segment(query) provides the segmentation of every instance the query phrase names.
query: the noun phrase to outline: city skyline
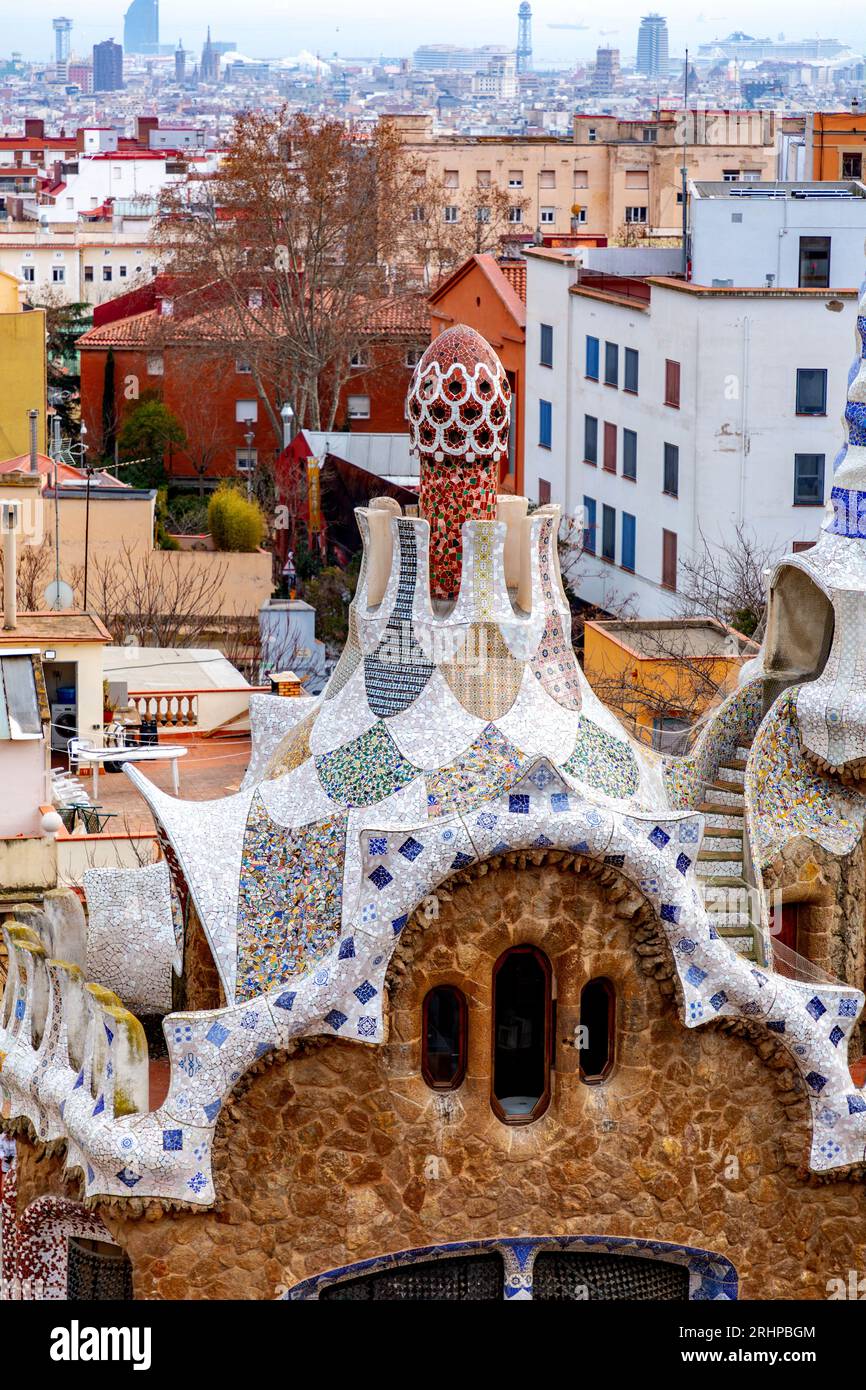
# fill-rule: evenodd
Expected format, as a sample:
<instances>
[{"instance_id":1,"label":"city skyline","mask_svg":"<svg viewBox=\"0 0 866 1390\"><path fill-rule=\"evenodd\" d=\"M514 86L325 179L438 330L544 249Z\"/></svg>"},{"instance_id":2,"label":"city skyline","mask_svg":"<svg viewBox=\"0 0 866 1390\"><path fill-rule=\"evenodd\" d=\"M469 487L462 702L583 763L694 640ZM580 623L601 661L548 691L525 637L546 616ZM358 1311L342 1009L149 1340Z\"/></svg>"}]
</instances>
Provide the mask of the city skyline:
<instances>
[{"instance_id":1,"label":"city skyline","mask_svg":"<svg viewBox=\"0 0 866 1390\"><path fill-rule=\"evenodd\" d=\"M160 41L174 46L180 36L188 49L201 49L209 23L215 39L230 37L248 56L278 58L304 50L346 57L409 56L418 45L452 40L470 45L489 43L517 44L517 5L476 7L470 17L455 0L446 0L434 19L407 16L404 8L388 0L379 7L375 23L359 19L357 10L335 0L312 21L287 14L283 0L257 0L239 17L236 8L224 0L164 0L160 8ZM533 6L533 46L535 67L563 66L592 59L598 46L618 47L625 61L635 58L640 20L651 8L645 4L616 6L597 25L590 11L574 13L555 0ZM755 37L776 39L781 31L789 40L815 37L814 20L807 14L789 13L780 27L778 6L763 3L724 15L714 14L712 5L697 14L681 0L656 6L669 25L671 59L740 28ZM11 0L4 27L8 47L0 48L0 56L18 50L29 61L48 60L53 52L52 21L60 7L51 0ZM93 44L111 36L122 37L126 3L63 6L73 23L72 51L81 54L89 52ZM822 11L821 36L840 40L856 51L866 50L866 24L837 2Z\"/></svg>"}]
</instances>

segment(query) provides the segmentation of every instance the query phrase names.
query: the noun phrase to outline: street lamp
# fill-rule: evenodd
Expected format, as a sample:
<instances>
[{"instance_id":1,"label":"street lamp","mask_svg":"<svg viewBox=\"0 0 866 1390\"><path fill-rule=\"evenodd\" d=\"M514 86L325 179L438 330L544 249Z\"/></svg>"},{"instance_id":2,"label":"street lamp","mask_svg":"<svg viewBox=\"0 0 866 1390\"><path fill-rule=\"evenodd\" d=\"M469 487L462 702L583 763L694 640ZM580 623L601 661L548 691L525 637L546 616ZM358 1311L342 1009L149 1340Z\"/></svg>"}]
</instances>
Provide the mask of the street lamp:
<instances>
[{"instance_id":1,"label":"street lamp","mask_svg":"<svg viewBox=\"0 0 866 1390\"><path fill-rule=\"evenodd\" d=\"M287 400L283 405L280 411L281 421L282 419L283 437L282 443L285 450L291 441L292 422L294 418L294 412L290 403Z\"/></svg>"},{"instance_id":2,"label":"street lamp","mask_svg":"<svg viewBox=\"0 0 866 1390\"><path fill-rule=\"evenodd\" d=\"M246 484L247 498L250 499L252 494L252 469L253 465L252 450L252 446L254 439L253 423L252 419L245 420L246 430L244 437L247 445L247 477Z\"/></svg>"},{"instance_id":3,"label":"street lamp","mask_svg":"<svg viewBox=\"0 0 866 1390\"><path fill-rule=\"evenodd\" d=\"M90 490L92 470L87 460L87 425L82 421L80 428L80 443L81 463L84 468L86 477L85 541L83 596L83 610L87 611L88 591L89 545Z\"/></svg>"}]
</instances>

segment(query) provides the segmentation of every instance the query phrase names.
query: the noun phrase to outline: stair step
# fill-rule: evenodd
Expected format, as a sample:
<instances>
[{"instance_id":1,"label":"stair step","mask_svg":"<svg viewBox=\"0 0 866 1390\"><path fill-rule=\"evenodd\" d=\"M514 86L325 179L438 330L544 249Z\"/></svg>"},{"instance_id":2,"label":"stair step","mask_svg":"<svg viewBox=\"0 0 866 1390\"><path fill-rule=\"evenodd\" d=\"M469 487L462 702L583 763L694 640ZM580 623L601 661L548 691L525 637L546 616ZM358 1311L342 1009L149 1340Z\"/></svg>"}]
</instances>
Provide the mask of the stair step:
<instances>
[{"instance_id":1,"label":"stair step","mask_svg":"<svg viewBox=\"0 0 866 1390\"><path fill-rule=\"evenodd\" d=\"M743 793L737 784L717 780L705 784L705 791L717 793L721 794L725 797L735 796L736 800L736 804L742 804L743 797Z\"/></svg>"},{"instance_id":2,"label":"stair step","mask_svg":"<svg viewBox=\"0 0 866 1390\"><path fill-rule=\"evenodd\" d=\"M744 959L757 963L757 954L755 950L753 938L749 937L729 939L729 943L736 952Z\"/></svg>"},{"instance_id":3,"label":"stair step","mask_svg":"<svg viewBox=\"0 0 866 1390\"><path fill-rule=\"evenodd\" d=\"M736 758L740 760L747 760L751 751L751 746L738 745L735 751Z\"/></svg>"},{"instance_id":4,"label":"stair step","mask_svg":"<svg viewBox=\"0 0 866 1390\"><path fill-rule=\"evenodd\" d=\"M735 834L723 837L720 831L708 827L702 842L702 853L724 852L727 857L734 857L741 861L743 856L743 836Z\"/></svg>"},{"instance_id":5,"label":"stair step","mask_svg":"<svg viewBox=\"0 0 866 1390\"><path fill-rule=\"evenodd\" d=\"M711 873L702 873L698 872L698 877L709 886L731 888L742 888L744 885L741 877L737 877L733 875L727 875Z\"/></svg>"},{"instance_id":6,"label":"stair step","mask_svg":"<svg viewBox=\"0 0 866 1390\"><path fill-rule=\"evenodd\" d=\"M707 824L705 832L704 844L708 838L721 839L734 839L742 841L743 835L742 826L733 827L721 826L711 826Z\"/></svg>"},{"instance_id":7,"label":"stair step","mask_svg":"<svg viewBox=\"0 0 866 1390\"><path fill-rule=\"evenodd\" d=\"M697 857L697 862L728 862L742 865L742 855L736 853L733 847L729 846L720 850L702 848Z\"/></svg>"},{"instance_id":8,"label":"stair step","mask_svg":"<svg viewBox=\"0 0 866 1390\"><path fill-rule=\"evenodd\" d=\"M734 824L741 824L744 813L743 808L717 802L704 801L699 805L698 810L707 817L718 816L725 818L734 818Z\"/></svg>"},{"instance_id":9,"label":"stair step","mask_svg":"<svg viewBox=\"0 0 866 1390\"><path fill-rule=\"evenodd\" d=\"M709 915L713 926L719 935L725 935L731 932L738 934L748 931L751 926L751 921L748 913L726 912L715 913L710 910Z\"/></svg>"},{"instance_id":10,"label":"stair step","mask_svg":"<svg viewBox=\"0 0 866 1390\"><path fill-rule=\"evenodd\" d=\"M733 769L725 765L720 765L717 771L718 784L728 786L732 788L743 788L744 784L744 772L741 770Z\"/></svg>"},{"instance_id":11,"label":"stair step","mask_svg":"<svg viewBox=\"0 0 866 1390\"><path fill-rule=\"evenodd\" d=\"M719 763L720 768L741 772L745 772L747 765L747 758L733 758Z\"/></svg>"}]
</instances>

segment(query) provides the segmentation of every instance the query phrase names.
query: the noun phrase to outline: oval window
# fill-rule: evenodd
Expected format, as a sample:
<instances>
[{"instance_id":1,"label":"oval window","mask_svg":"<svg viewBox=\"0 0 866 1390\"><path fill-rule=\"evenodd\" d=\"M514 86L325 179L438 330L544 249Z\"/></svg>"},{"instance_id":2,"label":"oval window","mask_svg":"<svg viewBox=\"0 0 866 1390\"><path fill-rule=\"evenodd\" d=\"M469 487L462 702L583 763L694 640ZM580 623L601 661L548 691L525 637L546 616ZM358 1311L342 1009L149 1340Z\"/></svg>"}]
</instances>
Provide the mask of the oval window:
<instances>
[{"instance_id":1,"label":"oval window","mask_svg":"<svg viewBox=\"0 0 866 1390\"><path fill-rule=\"evenodd\" d=\"M607 977L598 977L587 982L582 989L580 999L579 1071L581 1080L586 1084L599 1084L607 1078L614 1064L616 998L614 984Z\"/></svg>"},{"instance_id":2,"label":"oval window","mask_svg":"<svg viewBox=\"0 0 866 1390\"><path fill-rule=\"evenodd\" d=\"M533 946L519 946L504 953L494 968L493 991L493 1073L492 1104L495 1112L504 1123L525 1123L536 1119L546 1110L550 1097L551 1042L552 1036L552 971L546 956Z\"/></svg>"},{"instance_id":3,"label":"oval window","mask_svg":"<svg viewBox=\"0 0 866 1390\"><path fill-rule=\"evenodd\" d=\"M465 996L455 986L445 985L432 988L424 998L422 1024L422 1076L428 1086L438 1090L456 1089L462 1083L466 1068L467 1028L467 1010Z\"/></svg>"}]
</instances>

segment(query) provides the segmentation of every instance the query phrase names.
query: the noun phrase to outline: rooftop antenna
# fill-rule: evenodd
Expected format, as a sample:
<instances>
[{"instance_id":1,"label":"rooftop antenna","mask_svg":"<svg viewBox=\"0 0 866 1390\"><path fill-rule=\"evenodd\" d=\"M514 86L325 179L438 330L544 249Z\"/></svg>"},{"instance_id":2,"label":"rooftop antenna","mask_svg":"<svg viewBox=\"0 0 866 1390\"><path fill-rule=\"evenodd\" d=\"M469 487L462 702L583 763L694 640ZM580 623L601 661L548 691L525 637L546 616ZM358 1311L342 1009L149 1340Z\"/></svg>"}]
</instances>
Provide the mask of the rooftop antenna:
<instances>
[{"instance_id":1,"label":"rooftop antenna","mask_svg":"<svg viewBox=\"0 0 866 1390\"><path fill-rule=\"evenodd\" d=\"M688 92L689 70L689 53L687 47L685 51L684 76L684 110L683 133L683 153L681 170L682 228L682 255L681 266L683 278L687 278L688 262L687 172L688 124Z\"/></svg>"}]
</instances>

